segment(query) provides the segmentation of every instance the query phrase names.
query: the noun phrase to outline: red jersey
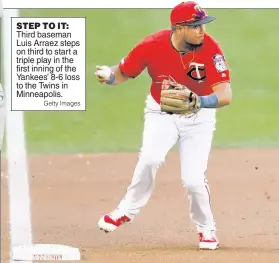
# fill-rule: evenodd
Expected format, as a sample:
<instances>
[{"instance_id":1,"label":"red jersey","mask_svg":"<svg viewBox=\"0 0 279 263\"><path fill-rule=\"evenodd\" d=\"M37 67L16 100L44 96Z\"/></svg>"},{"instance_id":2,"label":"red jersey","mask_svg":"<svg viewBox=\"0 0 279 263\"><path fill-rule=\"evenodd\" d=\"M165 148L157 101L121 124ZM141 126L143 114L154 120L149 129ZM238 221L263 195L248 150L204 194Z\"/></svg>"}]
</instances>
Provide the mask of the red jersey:
<instances>
[{"instance_id":1,"label":"red jersey","mask_svg":"<svg viewBox=\"0 0 279 263\"><path fill-rule=\"evenodd\" d=\"M208 95L213 93L212 87L218 83L230 81L230 73L225 60L224 55L219 44L212 37L207 34L204 37L204 44L199 48L185 54L181 53L174 48L171 42L172 29L168 29L157 32L146 37L133 48L126 57L121 60L119 66L124 75L132 78L136 77L146 68L152 80L150 91L152 96L156 102L160 103L161 82L169 76L179 83L184 85L192 91L201 96Z\"/></svg>"}]
</instances>

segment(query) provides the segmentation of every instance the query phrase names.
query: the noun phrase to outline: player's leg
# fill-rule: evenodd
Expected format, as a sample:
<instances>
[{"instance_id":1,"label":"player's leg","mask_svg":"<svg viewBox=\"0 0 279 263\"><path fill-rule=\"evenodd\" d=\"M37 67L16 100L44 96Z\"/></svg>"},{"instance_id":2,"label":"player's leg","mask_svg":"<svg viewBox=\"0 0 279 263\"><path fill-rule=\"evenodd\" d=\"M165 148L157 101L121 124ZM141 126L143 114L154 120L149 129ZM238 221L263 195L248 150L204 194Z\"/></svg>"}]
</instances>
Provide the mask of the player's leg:
<instances>
[{"instance_id":1,"label":"player's leg","mask_svg":"<svg viewBox=\"0 0 279 263\"><path fill-rule=\"evenodd\" d=\"M163 163L168 152L176 142L178 138L178 131L174 119L172 115L153 113L146 113L145 116L143 138L138 161L134 171L132 180L124 197L119 204L116 210L100 219L99 226L102 230L108 231L113 231L124 222L130 222L140 211L147 203L150 198L154 188L156 174L159 167Z\"/></svg>"},{"instance_id":2,"label":"player's leg","mask_svg":"<svg viewBox=\"0 0 279 263\"><path fill-rule=\"evenodd\" d=\"M210 193L208 183L205 175L207 168L214 130L215 130L215 124L210 122L208 123L200 124L188 127L188 128L181 132L181 137L179 141L179 145L181 166L181 173L183 185L187 190L190 208L190 216L194 224L195 224L200 237L200 248L211 249L216 249L218 246L218 241L215 235L216 228L210 202Z\"/></svg>"}]
</instances>

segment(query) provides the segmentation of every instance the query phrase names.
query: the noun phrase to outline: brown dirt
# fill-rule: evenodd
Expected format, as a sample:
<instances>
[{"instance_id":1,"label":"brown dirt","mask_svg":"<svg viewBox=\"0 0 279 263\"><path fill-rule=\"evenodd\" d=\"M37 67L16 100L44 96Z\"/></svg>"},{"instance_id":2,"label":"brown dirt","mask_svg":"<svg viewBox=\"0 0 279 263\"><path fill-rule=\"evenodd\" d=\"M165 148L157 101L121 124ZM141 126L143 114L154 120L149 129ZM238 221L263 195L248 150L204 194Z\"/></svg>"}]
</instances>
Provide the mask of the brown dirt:
<instances>
[{"instance_id":1,"label":"brown dirt","mask_svg":"<svg viewBox=\"0 0 279 263\"><path fill-rule=\"evenodd\" d=\"M154 263L201 263L205 262L218 263L279 263L279 190L278 163L279 149L258 150L254 149L217 149L212 151L209 165L208 174L212 194L211 198L218 229L218 236L222 245L218 251L201 251L197 249L198 241L194 226L189 219L186 193L181 184L178 154L172 151L168 156L166 162L158 172L155 190L149 202L132 224L120 228L115 232L106 235L98 229L97 222L103 214L115 208L130 182L133 170L137 160L137 154L118 154L80 155L50 155L29 157L32 209L33 237L35 243L58 243L79 247L84 261L95 263L139 262ZM8 248L7 183L5 163L4 163L1 187L2 199L1 230L1 258L6 262L8 258Z\"/></svg>"}]
</instances>

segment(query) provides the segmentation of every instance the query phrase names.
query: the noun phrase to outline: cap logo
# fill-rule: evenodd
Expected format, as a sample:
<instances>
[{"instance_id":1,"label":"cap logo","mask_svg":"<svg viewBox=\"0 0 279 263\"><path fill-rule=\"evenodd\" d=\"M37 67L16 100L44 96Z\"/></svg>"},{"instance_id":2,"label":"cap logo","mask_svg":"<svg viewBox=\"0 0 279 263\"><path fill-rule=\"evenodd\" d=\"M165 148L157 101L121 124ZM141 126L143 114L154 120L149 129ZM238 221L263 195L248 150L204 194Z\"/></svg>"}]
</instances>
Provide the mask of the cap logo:
<instances>
[{"instance_id":1,"label":"cap logo","mask_svg":"<svg viewBox=\"0 0 279 263\"><path fill-rule=\"evenodd\" d=\"M202 19L206 17L206 13L204 11L199 5L195 5L194 8L196 12L196 14L193 14L193 18L196 19Z\"/></svg>"}]
</instances>

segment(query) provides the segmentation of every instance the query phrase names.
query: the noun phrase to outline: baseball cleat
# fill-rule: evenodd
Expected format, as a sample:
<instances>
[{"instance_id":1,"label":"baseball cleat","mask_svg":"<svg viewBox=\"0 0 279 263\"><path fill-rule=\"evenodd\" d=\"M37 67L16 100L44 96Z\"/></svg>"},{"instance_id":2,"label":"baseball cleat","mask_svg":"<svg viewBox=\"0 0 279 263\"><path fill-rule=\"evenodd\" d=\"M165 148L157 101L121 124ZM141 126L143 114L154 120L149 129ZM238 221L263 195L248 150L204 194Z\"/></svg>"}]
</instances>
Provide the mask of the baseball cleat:
<instances>
[{"instance_id":1,"label":"baseball cleat","mask_svg":"<svg viewBox=\"0 0 279 263\"><path fill-rule=\"evenodd\" d=\"M218 248L219 246L219 242L216 236L215 231L205 231L207 232L199 233L199 248L201 249L214 250Z\"/></svg>"},{"instance_id":2,"label":"baseball cleat","mask_svg":"<svg viewBox=\"0 0 279 263\"><path fill-rule=\"evenodd\" d=\"M129 217L125 215L125 214L118 210L114 210L114 211L110 213L105 215L99 220L98 225L100 229L107 233L115 231L118 227L126 223L130 223L132 220L133 219Z\"/></svg>"}]
</instances>

